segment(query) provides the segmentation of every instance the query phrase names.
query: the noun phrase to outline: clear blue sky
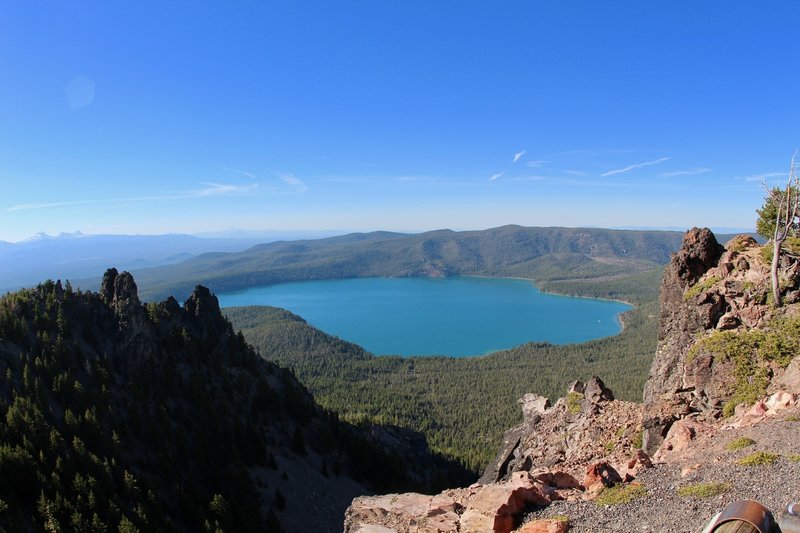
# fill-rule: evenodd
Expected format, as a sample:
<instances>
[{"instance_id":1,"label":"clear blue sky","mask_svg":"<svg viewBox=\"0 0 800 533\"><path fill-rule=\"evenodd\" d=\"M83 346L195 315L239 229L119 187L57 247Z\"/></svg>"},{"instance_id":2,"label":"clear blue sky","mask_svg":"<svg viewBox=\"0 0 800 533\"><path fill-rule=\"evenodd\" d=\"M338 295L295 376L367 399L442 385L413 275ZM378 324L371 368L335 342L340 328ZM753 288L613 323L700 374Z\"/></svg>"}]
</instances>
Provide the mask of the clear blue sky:
<instances>
[{"instance_id":1,"label":"clear blue sky","mask_svg":"<svg viewBox=\"0 0 800 533\"><path fill-rule=\"evenodd\" d=\"M779 183L800 140L800 40L797 36L800 3L790 2L405 1L159 2L36 2L9 0L0 5L0 240L18 241L37 232L134 233L201 232L233 228L287 230L376 230L478 229L506 224L583 226L751 227L762 196L761 177Z\"/></svg>"}]
</instances>

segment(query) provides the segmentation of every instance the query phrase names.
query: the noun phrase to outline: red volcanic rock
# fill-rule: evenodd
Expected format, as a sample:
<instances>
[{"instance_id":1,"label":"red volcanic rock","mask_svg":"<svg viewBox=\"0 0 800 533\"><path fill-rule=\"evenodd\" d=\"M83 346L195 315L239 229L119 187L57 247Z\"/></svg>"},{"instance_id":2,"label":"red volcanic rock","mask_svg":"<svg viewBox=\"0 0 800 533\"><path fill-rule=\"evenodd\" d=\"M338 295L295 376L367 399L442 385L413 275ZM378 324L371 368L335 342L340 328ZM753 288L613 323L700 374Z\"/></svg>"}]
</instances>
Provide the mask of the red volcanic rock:
<instances>
[{"instance_id":1,"label":"red volcanic rock","mask_svg":"<svg viewBox=\"0 0 800 533\"><path fill-rule=\"evenodd\" d=\"M759 326L763 325L767 312L767 308L762 306L752 306L741 309L738 313L743 324L749 328L759 327Z\"/></svg>"},{"instance_id":2,"label":"red volcanic rock","mask_svg":"<svg viewBox=\"0 0 800 533\"><path fill-rule=\"evenodd\" d=\"M653 464L648 454L642 450L637 450L637 451L628 463L627 466L628 472L632 474L638 473L642 469L652 468Z\"/></svg>"},{"instance_id":3,"label":"red volcanic rock","mask_svg":"<svg viewBox=\"0 0 800 533\"><path fill-rule=\"evenodd\" d=\"M515 533L567 533L569 530L569 522L565 520L544 519L542 520L537 520L526 523L515 531Z\"/></svg>"},{"instance_id":4,"label":"red volcanic rock","mask_svg":"<svg viewBox=\"0 0 800 533\"><path fill-rule=\"evenodd\" d=\"M684 420L681 420L674 423L670 429L663 443L656 456L661 457L667 452L675 452L685 450L689 447L690 443L696 436L696 428L691 423Z\"/></svg>"},{"instance_id":5,"label":"red volcanic rock","mask_svg":"<svg viewBox=\"0 0 800 533\"><path fill-rule=\"evenodd\" d=\"M534 480L556 489L577 489L581 488L580 482L573 476L567 472L559 471L546 471L532 474Z\"/></svg>"},{"instance_id":6,"label":"red volcanic rock","mask_svg":"<svg viewBox=\"0 0 800 533\"><path fill-rule=\"evenodd\" d=\"M620 466L619 472L625 483L634 480L641 470L652 468L653 466L651 459L647 453L640 449L639 448L628 461L628 462Z\"/></svg>"},{"instance_id":7,"label":"red volcanic rock","mask_svg":"<svg viewBox=\"0 0 800 533\"><path fill-rule=\"evenodd\" d=\"M586 490L585 499L594 499L604 487L608 487L618 483L622 482L622 478L614 468L606 462L601 462L590 465L587 469L583 484Z\"/></svg>"},{"instance_id":8,"label":"red volcanic rock","mask_svg":"<svg viewBox=\"0 0 800 533\"><path fill-rule=\"evenodd\" d=\"M525 508L531 504L543 506L549 505L551 501L544 486L536 482L527 472L516 472L508 483L484 486L469 502L461 518L461 531L492 531L496 533L509 533L514 530L515 520Z\"/></svg>"},{"instance_id":9,"label":"red volcanic rock","mask_svg":"<svg viewBox=\"0 0 800 533\"><path fill-rule=\"evenodd\" d=\"M725 330L734 329L740 325L740 320L736 313L732 312L727 312L720 318L716 326L717 329L721 330Z\"/></svg>"},{"instance_id":10,"label":"red volcanic rock","mask_svg":"<svg viewBox=\"0 0 800 533\"><path fill-rule=\"evenodd\" d=\"M772 395L766 400L765 404L767 408L767 415L775 415L778 411L798 405L798 400L796 395L783 391L778 391Z\"/></svg>"},{"instance_id":11,"label":"red volcanic rock","mask_svg":"<svg viewBox=\"0 0 800 533\"><path fill-rule=\"evenodd\" d=\"M474 485L466 489L454 489L432 496L410 493L356 498L346 512L344 532L349 533L361 533L390 531L428 533L483 532L510 533L521 518L521 514L532 505L545 506L551 502L550 494L555 490L536 480L526 472L517 472L505 483L482 486Z\"/></svg>"},{"instance_id":12,"label":"red volcanic rock","mask_svg":"<svg viewBox=\"0 0 800 533\"><path fill-rule=\"evenodd\" d=\"M730 425L735 428L755 425L768 416L774 416L783 410L798 405L798 396L784 391L778 391L770 396L759 401L748 408L746 406L740 405L736 412L736 420Z\"/></svg>"}]
</instances>

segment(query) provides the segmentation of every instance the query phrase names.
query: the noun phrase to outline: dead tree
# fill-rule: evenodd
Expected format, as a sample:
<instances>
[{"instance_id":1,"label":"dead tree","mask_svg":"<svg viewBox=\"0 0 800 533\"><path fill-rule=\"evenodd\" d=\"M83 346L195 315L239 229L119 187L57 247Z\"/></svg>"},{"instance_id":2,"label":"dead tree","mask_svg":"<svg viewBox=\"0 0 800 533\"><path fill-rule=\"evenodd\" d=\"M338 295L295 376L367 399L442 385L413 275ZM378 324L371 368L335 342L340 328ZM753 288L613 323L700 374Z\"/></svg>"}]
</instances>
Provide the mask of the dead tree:
<instances>
[{"instance_id":1,"label":"dead tree","mask_svg":"<svg viewBox=\"0 0 800 533\"><path fill-rule=\"evenodd\" d=\"M796 162L797 150L792 157L785 190L776 189L768 190L772 200L777 206L773 239L773 253L771 267L771 281L775 308L781 306L782 301L778 274L783 243L792 232L795 227L795 222L798 216L798 210L800 199L800 191L796 169Z\"/></svg>"}]
</instances>

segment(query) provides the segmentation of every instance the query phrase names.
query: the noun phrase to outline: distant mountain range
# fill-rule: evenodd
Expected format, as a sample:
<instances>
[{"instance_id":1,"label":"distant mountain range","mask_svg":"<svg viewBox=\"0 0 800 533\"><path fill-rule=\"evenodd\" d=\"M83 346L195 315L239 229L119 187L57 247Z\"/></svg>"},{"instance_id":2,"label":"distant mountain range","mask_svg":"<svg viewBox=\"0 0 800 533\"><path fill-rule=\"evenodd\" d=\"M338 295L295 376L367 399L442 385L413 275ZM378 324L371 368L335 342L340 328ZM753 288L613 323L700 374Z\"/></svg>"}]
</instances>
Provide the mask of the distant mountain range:
<instances>
[{"instance_id":1,"label":"distant mountain range","mask_svg":"<svg viewBox=\"0 0 800 533\"><path fill-rule=\"evenodd\" d=\"M488 230L459 232L440 230L416 234L385 232L358 233L324 238L277 241L273 239L297 237L298 233L242 234L241 238L221 237L200 237L182 234L158 235L84 235L79 232L54 236L42 234L18 243L0 242L0 293L35 284L43 279L66 279L89 288L95 287L100 273L110 266L136 273L145 297L157 299L170 295L187 297L196 283L204 283L217 292L264 284L301 280L372 276L427 276L478 275L527 277L541 283L624 276L663 265L680 245L682 232L643 230L613 230L598 228L529 228L518 226L504 226Z\"/></svg>"},{"instance_id":2,"label":"distant mountain range","mask_svg":"<svg viewBox=\"0 0 800 533\"><path fill-rule=\"evenodd\" d=\"M77 233L62 233L56 236L40 233L24 241L13 243L0 241L0 293L35 284L45 279L76 279L96 276L110 265L115 265L124 270L130 270L176 263L205 252L216 251L230 252L243 250L260 242L264 242L264 238L204 238L181 234L155 235L88 235Z\"/></svg>"},{"instance_id":3,"label":"distant mountain range","mask_svg":"<svg viewBox=\"0 0 800 533\"><path fill-rule=\"evenodd\" d=\"M671 253L681 246L682 232L612 230L595 228L530 228L518 226L504 226L488 230L459 232L444 230L415 234L384 232L360 233L322 239L261 244L240 252L203 254L180 263L135 271L145 298L161 298L171 294L181 298L187 296L195 284L202 283L216 293L253 286L300 280L358 277L390 277L476 275L526 277L540 282L549 281L612 278L657 268L667 262Z\"/></svg>"}]
</instances>

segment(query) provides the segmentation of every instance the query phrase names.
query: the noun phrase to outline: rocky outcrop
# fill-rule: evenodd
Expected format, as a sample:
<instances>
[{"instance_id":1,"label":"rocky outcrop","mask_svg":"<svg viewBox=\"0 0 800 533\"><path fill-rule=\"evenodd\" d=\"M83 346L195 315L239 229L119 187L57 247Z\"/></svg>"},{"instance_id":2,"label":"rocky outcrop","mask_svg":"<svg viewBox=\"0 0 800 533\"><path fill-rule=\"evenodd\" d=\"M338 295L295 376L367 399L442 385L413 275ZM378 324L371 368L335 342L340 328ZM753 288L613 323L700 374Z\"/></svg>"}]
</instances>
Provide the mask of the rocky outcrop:
<instances>
[{"instance_id":1,"label":"rocky outcrop","mask_svg":"<svg viewBox=\"0 0 800 533\"><path fill-rule=\"evenodd\" d=\"M705 353L696 353L688 357L691 348L700 336L711 330L749 329L764 326L771 312L767 304L768 282L768 268L759 255L760 247L750 236L737 236L725 248L719 245L710 230L694 228L686 233L681 250L675 254L665 271L661 287L660 304L659 343L643 393L644 406L643 425L645 429L644 448L651 455L661 446L674 422L688 416L708 420L720 417L722 405L731 395L732 374L735 368L733 362Z\"/></svg>"},{"instance_id":2,"label":"rocky outcrop","mask_svg":"<svg viewBox=\"0 0 800 533\"><path fill-rule=\"evenodd\" d=\"M120 319L122 327L128 326L130 321L135 319L141 312L141 303L138 296L138 290L132 275L128 272L118 273L117 268L110 268L104 274L101 285L100 296L103 301L107 303L115 312Z\"/></svg>"},{"instance_id":3,"label":"rocky outcrop","mask_svg":"<svg viewBox=\"0 0 800 533\"><path fill-rule=\"evenodd\" d=\"M613 394L598 377L593 377L586 383L578 381L569 386L568 394L551 405L549 399L535 394L526 394L520 401L524 419L523 424L506 432L504 449L477 483L465 489L447 490L435 496L415 494L395 494L356 498L346 513L345 533L394 532L495 532L568 531L568 524L560 520L541 520L523 524L523 517L533 509L542 508L557 500L593 499L606 487L634 479L640 469L652 466L649 459L634 443L641 432L641 408L637 404L613 400Z\"/></svg>"},{"instance_id":4,"label":"rocky outcrop","mask_svg":"<svg viewBox=\"0 0 800 533\"><path fill-rule=\"evenodd\" d=\"M644 414L643 423L645 428L644 447L647 452L653 453L661 443L673 421L686 414L684 402L675 396L687 393L683 384L683 371L686 355L697 333L708 328L715 319L719 319L724 313L724 303L718 294L704 296L701 300L684 298L686 291L711 269L716 266L724 250L719 244L710 230L694 228L686 233L681 250L674 254L665 271L661 287L660 302L659 343L644 390Z\"/></svg>"},{"instance_id":5,"label":"rocky outcrop","mask_svg":"<svg viewBox=\"0 0 800 533\"><path fill-rule=\"evenodd\" d=\"M425 533L487 532L508 533L514 531L538 531L531 526L518 529L524 512L533 508L546 506L554 500L564 498L562 490L570 491L577 482L569 477L535 476L527 472L517 472L505 482L487 485L476 484L467 488L448 490L434 496L415 494L395 494L356 498L346 513L344 533L367 533L371 532L394 533L410 532ZM537 526L553 527L549 522Z\"/></svg>"},{"instance_id":6,"label":"rocky outcrop","mask_svg":"<svg viewBox=\"0 0 800 533\"><path fill-rule=\"evenodd\" d=\"M504 437L504 446L498 458L489 465L478 482L490 483L508 480L514 472L554 468L581 476L586 465L600 458L616 461L626 460L635 449L634 443L640 434L641 406L633 403L613 400L613 394L598 377L593 377L585 384L579 381L572 384L566 396L551 406L548 399L534 394L527 394L520 400L524 418L523 424L508 431Z\"/></svg>"}]
</instances>

